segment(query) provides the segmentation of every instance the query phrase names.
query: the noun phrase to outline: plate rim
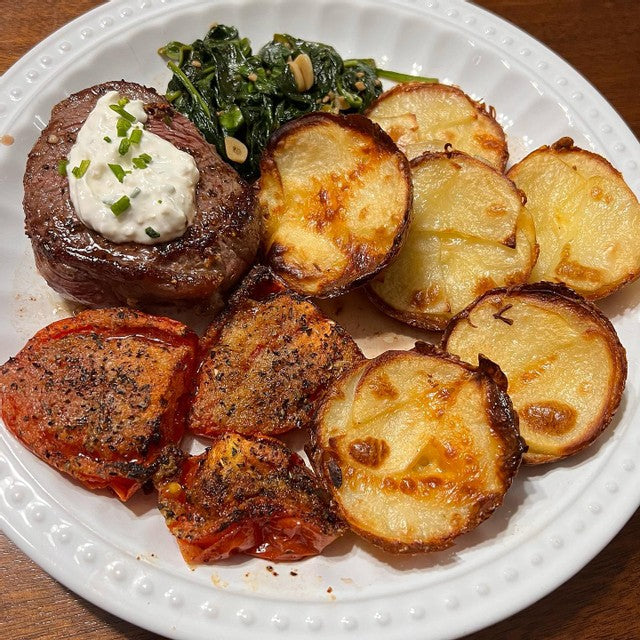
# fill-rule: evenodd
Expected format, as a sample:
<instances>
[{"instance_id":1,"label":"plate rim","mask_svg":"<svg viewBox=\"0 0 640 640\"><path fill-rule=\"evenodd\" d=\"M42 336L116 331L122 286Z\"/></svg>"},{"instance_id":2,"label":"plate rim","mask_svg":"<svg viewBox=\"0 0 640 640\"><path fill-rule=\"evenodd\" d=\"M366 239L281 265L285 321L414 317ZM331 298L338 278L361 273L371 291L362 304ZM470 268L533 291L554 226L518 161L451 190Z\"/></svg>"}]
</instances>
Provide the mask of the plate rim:
<instances>
[{"instance_id":1,"label":"plate rim","mask_svg":"<svg viewBox=\"0 0 640 640\"><path fill-rule=\"evenodd\" d=\"M448 22L464 20L463 13L476 20L489 18L503 27L513 40L509 47L516 42L516 35L530 49L528 54L520 53L523 57L518 60L530 69L528 61L536 48L541 48L547 58L566 70L560 78L567 82L558 84L557 96L569 90L576 92L592 91L597 101L604 103L605 108L600 107L598 114L593 116L594 121L618 133L623 132L627 138L637 141L634 134L611 105L606 100L582 75L544 45L517 27L483 8L458 0L423 1L409 0L394 0L390 3L385 3L380 0L351 0L360 4L396 5L405 9L441 12L448 10L459 12L455 15L448 15ZM63 57L73 51L73 56L80 55L82 41L76 42L81 37L74 31L90 20L111 17L114 11L120 10L119 17L122 21L117 27L122 31L130 28L126 21L133 17L140 21L146 17L142 10L151 9L147 15L154 16L183 6L194 6L200 4L194 0L162 0L159 5L143 2L134 10L126 0L113 0L82 15L52 34L32 49L9 69L0 80L0 100L6 84L10 93L18 83L18 76L30 65L35 66L35 58L55 46ZM64 570L66 565L55 561L54 555L37 550L16 523L9 518L13 508L0 503L0 524L10 539L48 573L80 595L100 607L124 619L155 632L166 635L168 630L166 624L149 617L141 621L139 608L132 601L111 603L106 607L102 593L88 589L82 577L74 575L70 576ZM627 510L618 511L607 529L608 535L594 541L588 554L583 554L583 563L567 571L558 569L551 580L546 583L544 592L531 597L517 599L498 613L487 612L480 625L469 623L458 628L455 635L438 635L439 638L457 637L458 632L468 633L485 627L509 616L541 598L576 573L607 545L633 514L640 503L640 488L635 497L636 503L627 502ZM255 621L250 611L243 608L236 611L237 622L235 631L250 630ZM38 82L21 80L21 84L28 87L14 103L19 106L27 102L37 89ZM336 635L353 630L349 618L343 618L341 624L330 630ZM469 25L474 23L466 23L465 30L482 39L484 44L495 46L495 41L487 40L480 34L474 32ZM420 620L424 619L424 612L416 609L414 619L419 634ZM12 448L6 439L6 432L1 432L1 439L5 446L0 451ZM635 182L627 181L636 193L638 189L637 171L635 171ZM609 150L609 144L602 142L601 137L598 133L595 138L600 146ZM622 157L626 156L631 150L629 144L619 151ZM280 628L275 621L273 631L277 631L281 638L286 629ZM118 566L112 571L112 577L118 582ZM43 78L47 78L48 69L41 65ZM16 463L22 467L22 473L30 474L22 465L21 461L16 459ZM176 638L188 638L177 630ZM61 46L68 41L72 41L69 49ZM85 39L87 47L96 42ZM307 623L308 630L313 631L313 624ZM60 541L64 544L64 536L62 531ZM639 155L640 144L634 157ZM611 153L606 153L607 158L611 159ZM22 474L15 470L17 478ZM216 1L210 0L209 4L214 5ZM571 100L562 97L571 105ZM171 597L166 599L171 606ZM624 167L618 167L626 174ZM81 526L86 529L84 523L79 522ZM486 36L496 36L495 32ZM535 71L537 77L544 79ZM74 39L69 35L74 32ZM583 98L575 98L578 102Z\"/></svg>"}]
</instances>

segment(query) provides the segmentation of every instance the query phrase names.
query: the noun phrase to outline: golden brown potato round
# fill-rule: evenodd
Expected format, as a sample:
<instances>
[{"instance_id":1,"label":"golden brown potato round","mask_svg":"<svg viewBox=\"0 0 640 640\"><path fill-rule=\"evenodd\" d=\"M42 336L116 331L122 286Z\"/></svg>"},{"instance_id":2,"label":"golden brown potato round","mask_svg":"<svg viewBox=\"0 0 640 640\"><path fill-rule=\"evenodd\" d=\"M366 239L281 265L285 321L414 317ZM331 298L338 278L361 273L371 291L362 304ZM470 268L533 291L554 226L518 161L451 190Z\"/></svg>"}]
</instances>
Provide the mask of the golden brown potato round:
<instances>
[{"instance_id":1,"label":"golden brown potato round","mask_svg":"<svg viewBox=\"0 0 640 640\"><path fill-rule=\"evenodd\" d=\"M210 438L227 431L245 434L279 434L295 428L308 428L320 397L329 383L347 369L363 358L361 351L344 329L327 317L312 303L277 282L266 267L257 267L247 276L223 313L214 320L200 342L201 361L188 423L189 430Z\"/></svg>"},{"instance_id":2,"label":"golden brown potato round","mask_svg":"<svg viewBox=\"0 0 640 640\"><path fill-rule=\"evenodd\" d=\"M517 417L506 392L506 380L496 365L486 360L475 368L429 345L418 343L413 351L390 351L351 370L332 386L318 414L311 444L312 460L318 474L323 477L348 524L361 536L388 551L399 553L411 553L444 549L452 544L455 537L476 527L500 505L520 463L524 445L517 428Z\"/></svg>"},{"instance_id":3,"label":"golden brown potato round","mask_svg":"<svg viewBox=\"0 0 640 640\"><path fill-rule=\"evenodd\" d=\"M640 273L640 205L635 195L626 184L621 174L602 157L574 146L571 138L563 138L550 147L541 147L510 169L508 175L527 195L527 207L534 219L540 248L539 259L531 274L530 282L544 281L563 282L588 299L597 299L608 295L626 283L636 279Z\"/></svg>"},{"instance_id":4,"label":"golden brown potato round","mask_svg":"<svg viewBox=\"0 0 640 640\"><path fill-rule=\"evenodd\" d=\"M488 292L451 321L443 337L443 348L470 363L478 362L478 353L488 357L502 368L508 380L508 392L519 415L521 433L529 448L523 459L528 463L544 463L563 458L582 449L594 440L610 422L620 402L626 379L626 356L613 327L597 308L564 286L548 283L540 283Z\"/></svg>"},{"instance_id":5,"label":"golden brown potato round","mask_svg":"<svg viewBox=\"0 0 640 640\"><path fill-rule=\"evenodd\" d=\"M380 96L366 111L366 115L384 129L411 160L427 151L442 151L448 143L456 149L483 160L501 172L505 169L508 158L508 152L504 131L496 120L493 109L474 101L456 86L416 82L399 84Z\"/></svg>"},{"instance_id":6,"label":"golden brown potato round","mask_svg":"<svg viewBox=\"0 0 640 640\"><path fill-rule=\"evenodd\" d=\"M365 117L357 115L343 116L325 113L313 113L285 124L272 137L262 158L258 200L263 224L262 247L269 265L294 290L305 295L328 297L344 292L372 277L397 253L407 226L412 198L412 187L408 161L384 132Z\"/></svg>"},{"instance_id":7,"label":"golden brown potato round","mask_svg":"<svg viewBox=\"0 0 640 640\"><path fill-rule=\"evenodd\" d=\"M411 161L414 189L414 202L411 221L405 242L394 261L368 284L367 291L373 302L387 314L409 324L426 329L442 330L451 318L484 292L495 287L526 282L537 256L535 233L531 218L523 204L522 195L510 180L484 163L460 152L428 153Z\"/></svg>"}]
</instances>

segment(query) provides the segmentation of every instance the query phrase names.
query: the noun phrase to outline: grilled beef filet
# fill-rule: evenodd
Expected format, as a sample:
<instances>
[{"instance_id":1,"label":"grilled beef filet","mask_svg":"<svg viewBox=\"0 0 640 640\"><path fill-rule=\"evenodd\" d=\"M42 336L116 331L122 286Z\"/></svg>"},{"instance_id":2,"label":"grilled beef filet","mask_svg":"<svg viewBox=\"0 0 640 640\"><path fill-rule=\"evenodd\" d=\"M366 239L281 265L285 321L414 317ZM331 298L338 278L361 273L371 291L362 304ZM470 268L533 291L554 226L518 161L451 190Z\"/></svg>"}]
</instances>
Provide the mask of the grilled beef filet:
<instances>
[{"instance_id":1,"label":"grilled beef filet","mask_svg":"<svg viewBox=\"0 0 640 640\"><path fill-rule=\"evenodd\" d=\"M38 269L51 287L64 296L91 306L100 306L124 303L130 305L173 302L183 304L202 302L222 293L244 274L254 260L259 240L259 225L255 215L252 189L218 155L213 146L205 141L191 122L171 108L167 101L152 89L124 81L116 81L97 85L74 94L53 108L50 121L29 154L24 180L25 231L31 240ZM196 189L196 218L182 237L160 244L115 243L86 227L76 215L69 196L68 178L58 172L59 162L67 156L82 125L100 97L110 91L118 91L122 96L144 101L148 119L145 129L158 135L194 157L201 176Z\"/></svg>"}]
</instances>

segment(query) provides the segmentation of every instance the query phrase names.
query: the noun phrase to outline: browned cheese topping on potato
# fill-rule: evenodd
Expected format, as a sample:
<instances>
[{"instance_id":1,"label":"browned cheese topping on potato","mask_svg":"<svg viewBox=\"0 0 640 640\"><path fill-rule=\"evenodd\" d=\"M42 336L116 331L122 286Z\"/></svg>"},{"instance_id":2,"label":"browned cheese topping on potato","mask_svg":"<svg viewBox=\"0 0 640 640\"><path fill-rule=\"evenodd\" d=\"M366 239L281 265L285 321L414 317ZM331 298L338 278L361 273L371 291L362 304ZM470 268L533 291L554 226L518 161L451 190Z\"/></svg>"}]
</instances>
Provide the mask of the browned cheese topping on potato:
<instances>
[{"instance_id":1,"label":"browned cheese topping on potato","mask_svg":"<svg viewBox=\"0 0 640 640\"><path fill-rule=\"evenodd\" d=\"M523 460L529 463L543 463L565 457L582 449L590 443L607 427L620 402L626 379L626 356L612 325L595 307L564 286L546 283L490 291L452 321L444 336L443 347L470 363L478 362L478 354L482 354L498 364L508 377L508 392L519 415L521 432L529 448Z\"/></svg>"},{"instance_id":2,"label":"browned cheese topping on potato","mask_svg":"<svg viewBox=\"0 0 640 640\"><path fill-rule=\"evenodd\" d=\"M524 207L522 195L510 180L484 163L460 152L428 153L411 161L414 190L414 202L409 230L404 244L395 260L368 285L367 289L372 301L386 313L400 320L425 329L442 330L450 318L487 290L499 286L526 282L537 256L536 236L530 215Z\"/></svg>"},{"instance_id":3,"label":"browned cheese topping on potato","mask_svg":"<svg viewBox=\"0 0 640 640\"><path fill-rule=\"evenodd\" d=\"M508 175L527 195L527 207L534 219L540 250L539 259L531 274L530 282L547 281L562 282L589 299L598 299L610 294L626 283L636 279L640 273L640 205L635 195L626 184L621 174L602 157L574 146L571 138L563 138L550 147L541 147L512 168Z\"/></svg>"},{"instance_id":4,"label":"browned cheese topping on potato","mask_svg":"<svg viewBox=\"0 0 640 640\"><path fill-rule=\"evenodd\" d=\"M410 160L427 151L442 151L448 143L456 149L483 160L501 172L505 169L508 157L508 152L504 131L495 118L494 110L474 101L456 86L415 82L399 84L383 94L367 110L366 115L384 129Z\"/></svg>"},{"instance_id":5,"label":"browned cheese topping on potato","mask_svg":"<svg viewBox=\"0 0 640 640\"><path fill-rule=\"evenodd\" d=\"M354 531L375 544L391 552L408 553L438 550L450 546L456 536L472 529L489 516L500 504L519 466L524 446L517 429L517 417L505 392L506 380L498 368L487 360L476 368L420 342L412 352L390 351L353 369L336 383L320 409L312 439L312 461L318 473L323 476L345 518Z\"/></svg>"},{"instance_id":6,"label":"browned cheese topping on potato","mask_svg":"<svg viewBox=\"0 0 640 640\"><path fill-rule=\"evenodd\" d=\"M197 379L197 387L189 420L190 430L208 437L223 432L278 434L289 430L308 426L320 398L329 384L343 372L363 358L358 346L342 328L324 315L316 306L274 280L267 268L259 267L249 274L223 314L216 319L201 341L202 362Z\"/></svg>"},{"instance_id":7,"label":"browned cheese topping on potato","mask_svg":"<svg viewBox=\"0 0 640 640\"><path fill-rule=\"evenodd\" d=\"M407 225L412 195L411 179L408 161L384 132L364 116L339 116L326 113L313 113L286 124L273 136L262 158L258 201L263 223L262 247L268 263L291 288L302 294L323 297L337 295L364 282L381 269L397 252Z\"/></svg>"}]
</instances>

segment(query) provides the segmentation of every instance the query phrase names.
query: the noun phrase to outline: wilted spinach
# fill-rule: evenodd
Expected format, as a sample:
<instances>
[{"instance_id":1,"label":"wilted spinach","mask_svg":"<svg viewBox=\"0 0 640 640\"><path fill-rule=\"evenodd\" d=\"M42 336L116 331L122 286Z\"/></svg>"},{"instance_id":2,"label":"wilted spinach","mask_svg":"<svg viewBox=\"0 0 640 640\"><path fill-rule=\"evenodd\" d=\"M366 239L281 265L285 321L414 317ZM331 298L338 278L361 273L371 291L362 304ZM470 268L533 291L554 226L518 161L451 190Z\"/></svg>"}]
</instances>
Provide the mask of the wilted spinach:
<instances>
[{"instance_id":1,"label":"wilted spinach","mask_svg":"<svg viewBox=\"0 0 640 640\"><path fill-rule=\"evenodd\" d=\"M215 145L223 158L228 159L225 147L225 137L232 137L244 143L248 150L247 159L242 163L230 162L248 180L258 177L260 156L271 134L284 123L307 113L320 110L347 113L362 112L383 91L379 77L387 77L389 72L378 69L372 59L358 59L344 60L330 45L302 40L285 34L278 34L256 54L252 53L251 44L247 38L240 38L237 28L214 24L204 38L189 44L172 41L158 51L169 60L168 65L174 74L167 87L166 97L178 111L190 118L209 142ZM301 54L308 54L313 68L313 85L305 91L299 89L290 65ZM434 80L394 73L394 80Z\"/></svg>"}]
</instances>

